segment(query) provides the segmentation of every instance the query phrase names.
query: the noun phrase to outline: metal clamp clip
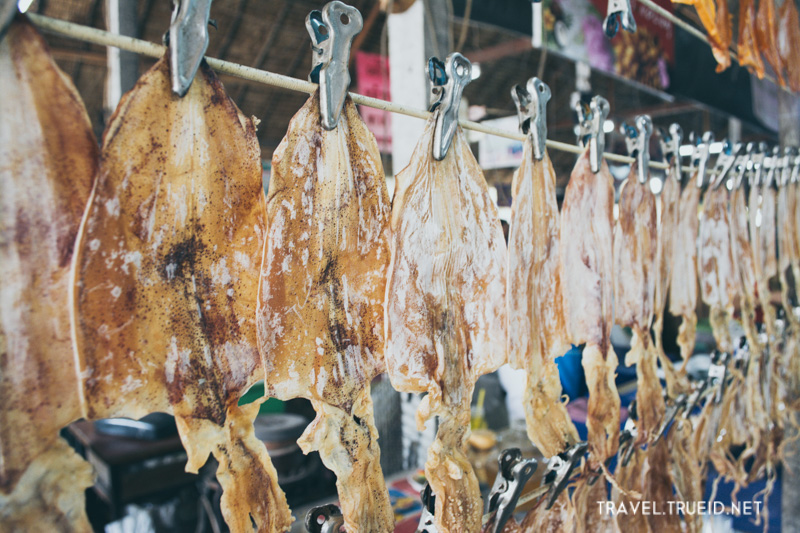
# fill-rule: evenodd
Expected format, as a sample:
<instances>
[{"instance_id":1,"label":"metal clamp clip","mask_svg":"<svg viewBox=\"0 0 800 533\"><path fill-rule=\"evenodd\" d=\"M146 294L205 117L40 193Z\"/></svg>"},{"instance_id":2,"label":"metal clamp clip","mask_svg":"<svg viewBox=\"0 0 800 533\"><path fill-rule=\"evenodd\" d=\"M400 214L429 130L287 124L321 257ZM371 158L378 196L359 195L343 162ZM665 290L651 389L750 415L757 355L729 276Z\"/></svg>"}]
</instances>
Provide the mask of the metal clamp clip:
<instances>
[{"instance_id":1,"label":"metal clamp clip","mask_svg":"<svg viewBox=\"0 0 800 533\"><path fill-rule=\"evenodd\" d=\"M680 393L674 400L668 402L662 422L653 440L653 444L657 443L666 433L668 429L678 414L680 412L685 408L688 397L686 393Z\"/></svg>"},{"instance_id":2,"label":"metal clamp clip","mask_svg":"<svg viewBox=\"0 0 800 533\"><path fill-rule=\"evenodd\" d=\"M527 89L519 85L515 85L511 90L511 94L516 106L520 124L520 129L524 134L532 136L533 154L536 160L543 160L545 153L547 132L546 117L546 105L551 97L551 92L547 84L535 76L527 82Z\"/></svg>"},{"instance_id":3,"label":"metal clamp clip","mask_svg":"<svg viewBox=\"0 0 800 533\"><path fill-rule=\"evenodd\" d=\"M320 111L322 126L327 130L333 130L337 125L345 100L350 82L350 77L348 68L351 44L353 39L361 30L363 26L362 16L356 8L349 6L338 0L334 0L325 5L321 12L317 10L311 11L306 18L305 24L312 41L312 70L309 76L309 81L320 84ZM321 32L324 27L325 33Z\"/></svg>"},{"instance_id":4,"label":"metal clamp clip","mask_svg":"<svg viewBox=\"0 0 800 533\"><path fill-rule=\"evenodd\" d=\"M800 153L793 158L792 164L792 170L790 180L791 183L797 183L800 176Z\"/></svg>"},{"instance_id":5,"label":"metal clamp clip","mask_svg":"<svg viewBox=\"0 0 800 533\"><path fill-rule=\"evenodd\" d=\"M638 438L638 429L632 418L628 418L626 421L619 439L619 450L620 462L623 467L628 465L637 446L636 442Z\"/></svg>"},{"instance_id":6,"label":"metal clamp clip","mask_svg":"<svg viewBox=\"0 0 800 533\"><path fill-rule=\"evenodd\" d=\"M744 152L737 157L735 165L736 173L734 180L734 189L740 188L744 182L744 177L753 167L752 158L755 148L755 144L751 142L745 145Z\"/></svg>"},{"instance_id":7,"label":"metal clamp clip","mask_svg":"<svg viewBox=\"0 0 800 533\"><path fill-rule=\"evenodd\" d=\"M188 92L207 49L209 42L209 36L208 27L210 14L211 0L173 0L174 4L169 32L169 49L172 92L181 98Z\"/></svg>"},{"instance_id":8,"label":"metal clamp clip","mask_svg":"<svg viewBox=\"0 0 800 533\"><path fill-rule=\"evenodd\" d=\"M305 518L305 524L306 528L309 533L344 533L344 519L339 507L334 504L328 504L321 506L315 507L309 510Z\"/></svg>"},{"instance_id":9,"label":"metal clamp clip","mask_svg":"<svg viewBox=\"0 0 800 533\"><path fill-rule=\"evenodd\" d=\"M781 173L779 185L784 186L790 183L792 172L793 171L792 164L796 158L797 154L797 150L793 147L786 146L784 150L784 155L781 162Z\"/></svg>"},{"instance_id":10,"label":"metal clamp clip","mask_svg":"<svg viewBox=\"0 0 800 533\"><path fill-rule=\"evenodd\" d=\"M498 459L499 469L487 501L487 513L495 512L491 533L500 533L513 514L518 500L525 485L537 469L538 465L536 459L523 459L521 452L518 448L512 448L503 451Z\"/></svg>"},{"instance_id":11,"label":"metal clamp clip","mask_svg":"<svg viewBox=\"0 0 800 533\"><path fill-rule=\"evenodd\" d=\"M621 126L621 131L625 136L626 147L630 156L636 158L637 162L637 176L640 184L646 184L649 180L649 164L650 160L649 149L649 144L653 129L652 120L650 116L646 115L639 115L635 117L635 127L624 123Z\"/></svg>"},{"instance_id":12,"label":"metal clamp clip","mask_svg":"<svg viewBox=\"0 0 800 533\"><path fill-rule=\"evenodd\" d=\"M434 518L435 514L435 495L431 489L430 484L426 484L425 488L421 494L422 510L419 523L415 533L438 533L438 530L435 524Z\"/></svg>"},{"instance_id":13,"label":"metal clamp clip","mask_svg":"<svg viewBox=\"0 0 800 533\"><path fill-rule=\"evenodd\" d=\"M547 494L547 500L546 509L550 509L554 504L558 497L566 488L572 477L573 472L586 454L588 450L588 442L582 441L576 443L563 452L553 457L548 461L543 482L550 485Z\"/></svg>"},{"instance_id":14,"label":"metal clamp clip","mask_svg":"<svg viewBox=\"0 0 800 533\"><path fill-rule=\"evenodd\" d=\"M734 165L737 156L742 147L741 143L732 143L726 139L723 142L723 148L717 158L716 164L713 173L712 181L710 185L712 189L716 189L724 182L727 175Z\"/></svg>"},{"instance_id":15,"label":"metal clamp clip","mask_svg":"<svg viewBox=\"0 0 800 533\"><path fill-rule=\"evenodd\" d=\"M775 182L775 175L777 170L779 170L781 164L780 151L780 147L774 146L771 152L771 156L765 159L764 165L767 167L767 173L764 179L764 186L769 187Z\"/></svg>"},{"instance_id":16,"label":"metal clamp clip","mask_svg":"<svg viewBox=\"0 0 800 533\"><path fill-rule=\"evenodd\" d=\"M438 110L434 133L433 157L439 161L444 159L449 149L458 126L458 112L464 87L471 82L471 62L459 53L451 53L443 64L436 56L431 58L428 63L428 75L433 85L432 90L433 94L439 98L431 106L430 111Z\"/></svg>"},{"instance_id":17,"label":"metal clamp clip","mask_svg":"<svg viewBox=\"0 0 800 533\"><path fill-rule=\"evenodd\" d=\"M664 159L670 166L669 173L680 183L682 180L682 170L680 162L680 148L683 138L683 132L681 127L676 122L670 125L669 130L662 128L658 128L659 142Z\"/></svg>"},{"instance_id":18,"label":"metal clamp clip","mask_svg":"<svg viewBox=\"0 0 800 533\"><path fill-rule=\"evenodd\" d=\"M727 378L727 365L730 359L728 352L715 351L712 357L712 363L709 367L707 381L713 392L714 397L713 401L718 404L722 400Z\"/></svg>"},{"instance_id":19,"label":"metal clamp clip","mask_svg":"<svg viewBox=\"0 0 800 533\"><path fill-rule=\"evenodd\" d=\"M757 147L751 158L753 165L753 172L751 175L751 179L750 186L760 186L762 182L762 175L765 168L766 156L768 149L766 142L760 142Z\"/></svg>"},{"instance_id":20,"label":"metal clamp clip","mask_svg":"<svg viewBox=\"0 0 800 533\"><path fill-rule=\"evenodd\" d=\"M582 102L577 103L576 110L578 115L579 127L578 141L582 147L589 146L589 152L590 166L593 173L599 172L605 147L605 134L603 129L604 123L610 111L610 107L607 100L600 96L594 96L588 106Z\"/></svg>"},{"instance_id":21,"label":"metal clamp clip","mask_svg":"<svg viewBox=\"0 0 800 533\"><path fill-rule=\"evenodd\" d=\"M702 139L697 139L692 156L692 170L696 175L696 184L698 188L702 188L704 185L709 154L709 150L710 144L714 142L714 136L712 132L708 131L703 134Z\"/></svg>"},{"instance_id":22,"label":"metal clamp clip","mask_svg":"<svg viewBox=\"0 0 800 533\"><path fill-rule=\"evenodd\" d=\"M633 16L630 0L609 0L607 14L603 24L605 34L610 38L614 37L618 32L621 24L623 29L634 34L637 29L636 21Z\"/></svg>"}]
</instances>

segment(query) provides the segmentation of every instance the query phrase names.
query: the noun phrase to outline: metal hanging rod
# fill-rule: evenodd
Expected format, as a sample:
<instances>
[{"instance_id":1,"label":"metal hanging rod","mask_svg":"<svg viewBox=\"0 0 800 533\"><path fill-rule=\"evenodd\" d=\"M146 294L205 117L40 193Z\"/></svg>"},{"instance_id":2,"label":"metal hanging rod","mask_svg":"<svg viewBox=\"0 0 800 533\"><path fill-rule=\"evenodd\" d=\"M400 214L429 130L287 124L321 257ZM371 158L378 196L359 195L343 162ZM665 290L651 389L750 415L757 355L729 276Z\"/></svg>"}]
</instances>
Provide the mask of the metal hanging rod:
<instances>
[{"instance_id":1,"label":"metal hanging rod","mask_svg":"<svg viewBox=\"0 0 800 533\"><path fill-rule=\"evenodd\" d=\"M160 58L166 53L166 47L155 43L113 33L107 31L37 14L30 13L26 16L40 29L47 32L103 46L116 48L154 58ZM207 64L216 71L251 81L313 95L318 86L311 82L210 57L206 57ZM432 113L387 101L350 92L350 95L354 103L382 110L428 120ZM467 120L460 120L459 124L465 129L496 136L520 141L524 141L527 137L521 133L508 131ZM585 150L579 146L547 139L546 144L550 149L581 155ZM633 163L634 159L627 156L611 153L604 153L604 159L627 164ZM649 167L665 171L668 167L668 163L651 161Z\"/></svg>"}]
</instances>

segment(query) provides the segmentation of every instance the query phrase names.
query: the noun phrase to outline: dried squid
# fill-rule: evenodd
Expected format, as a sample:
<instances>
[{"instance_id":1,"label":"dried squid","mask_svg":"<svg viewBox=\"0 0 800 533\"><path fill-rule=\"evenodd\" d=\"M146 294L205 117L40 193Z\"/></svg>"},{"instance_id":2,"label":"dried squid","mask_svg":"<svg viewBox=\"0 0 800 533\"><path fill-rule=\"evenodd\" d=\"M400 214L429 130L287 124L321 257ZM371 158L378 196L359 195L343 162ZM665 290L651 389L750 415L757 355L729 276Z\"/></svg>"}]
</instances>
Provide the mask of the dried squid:
<instances>
[{"instance_id":1,"label":"dried squid","mask_svg":"<svg viewBox=\"0 0 800 533\"><path fill-rule=\"evenodd\" d=\"M627 366L636 365L637 379L636 391L638 443L648 442L660 424L664 413L664 402L660 383L657 374L657 354L652 345L650 331L653 314L655 284L658 272L656 263L658 236L656 199L649 189L649 185L638 181L638 162L631 165L629 176L620 189L619 214L614 233L614 281L615 321L621 326L631 328L633 335L630 348L625 361Z\"/></svg>"},{"instance_id":2,"label":"dried squid","mask_svg":"<svg viewBox=\"0 0 800 533\"><path fill-rule=\"evenodd\" d=\"M800 19L797 8L794 1L784 0L778 12L778 36L777 41L779 54L784 67L786 68L786 79L789 86L793 92L800 92L800 67L797 63L796 55L798 50L800 50Z\"/></svg>"},{"instance_id":3,"label":"dried squid","mask_svg":"<svg viewBox=\"0 0 800 533\"><path fill-rule=\"evenodd\" d=\"M776 25L776 16L774 0L759 0L759 4L756 16L755 29L755 34L758 51L772 68L776 75L779 83L783 88L787 85L783 74L783 64L777 39L778 33L778 29Z\"/></svg>"},{"instance_id":4,"label":"dried squid","mask_svg":"<svg viewBox=\"0 0 800 533\"><path fill-rule=\"evenodd\" d=\"M273 155L273 169L267 201L269 226L261 277L257 316L259 345L264 361L268 394L285 400L297 397L309 398L318 414L298 442L306 453L317 450L326 466L335 473L347 531L393 532L394 520L379 460L380 456L370 393L371 380L384 370L384 293L390 254L390 207L378 146L348 96L337 124L331 131L322 127L320 115L320 95L316 92L291 120L288 132Z\"/></svg>"},{"instance_id":5,"label":"dried squid","mask_svg":"<svg viewBox=\"0 0 800 533\"><path fill-rule=\"evenodd\" d=\"M578 440L578 434L561 399L561 386L555 358L564 354L569 347L563 311L561 280L559 268L559 218L555 187L556 181L555 173L546 150L541 161L533 158L533 146L530 137L524 144L522 164L514 176L512 188L513 199L509 246L508 298L509 310L508 356L511 366L527 370L525 407L528 435L531 440L546 457L556 455Z\"/></svg>"},{"instance_id":6,"label":"dried squid","mask_svg":"<svg viewBox=\"0 0 800 533\"><path fill-rule=\"evenodd\" d=\"M739 66L746 67L750 67L752 73L753 71L759 79L763 79L765 73L763 61L757 44L755 23L756 15L755 0L740 0L739 9L739 33L737 47Z\"/></svg>"},{"instance_id":7,"label":"dried squid","mask_svg":"<svg viewBox=\"0 0 800 533\"><path fill-rule=\"evenodd\" d=\"M701 23L706 31L713 55L718 64L716 71L721 72L728 68L731 63L730 47L732 40L732 22L726 0L673 0L673 3L685 4L694 6Z\"/></svg>"},{"instance_id":8,"label":"dried squid","mask_svg":"<svg viewBox=\"0 0 800 533\"><path fill-rule=\"evenodd\" d=\"M678 219L675 238L672 250L673 258L673 265L671 273L669 311L672 315L682 317L677 340L683 362L682 372L694 350L697 320L696 310L697 306L698 288L697 238L699 225L698 212L701 189L691 185L684 189L679 200Z\"/></svg>"},{"instance_id":9,"label":"dried squid","mask_svg":"<svg viewBox=\"0 0 800 533\"><path fill-rule=\"evenodd\" d=\"M588 147L579 158L572 172L563 203L560 236L562 242L570 244L562 249L560 266L568 333L572 344L586 343L582 360L589 390L589 398L587 422L593 467L615 454L618 446L620 409L620 401L615 382L615 373L619 362L610 341L610 333L613 323L612 299L614 286L613 255L613 214L614 194L613 179L604 160L597 175L591 171Z\"/></svg>"},{"instance_id":10,"label":"dried squid","mask_svg":"<svg viewBox=\"0 0 800 533\"><path fill-rule=\"evenodd\" d=\"M387 291L387 368L394 387L403 392L427 392L416 415L420 425L432 415L440 417L437 437L428 454L426 476L436 497L435 519L438 530L444 532L479 531L481 522L482 507L477 479L464 452L470 419L470 404L475 381L478 376L495 370L506 361L506 250L500 222L481 170L459 127L444 160L436 161L432 155L437 110L429 120L408 166L398 174L392 213L393 242L391 267Z\"/></svg>"},{"instance_id":11,"label":"dried squid","mask_svg":"<svg viewBox=\"0 0 800 533\"><path fill-rule=\"evenodd\" d=\"M59 436L60 429L81 416L69 318L69 282L74 243L97 168L98 149L86 110L73 84L55 64L43 40L24 17L18 15L0 44L0 78L4 93L0 105L0 260L0 531L91 531L84 509L84 490L93 483L92 469Z\"/></svg>"},{"instance_id":12,"label":"dried squid","mask_svg":"<svg viewBox=\"0 0 800 533\"><path fill-rule=\"evenodd\" d=\"M186 471L197 472L211 453L219 463L217 475L223 489L221 507L231 531L250 531L254 523L260 531L285 531L291 523L290 513L264 444L255 437L252 423L259 405L236 406L242 394L264 376L256 344L255 316L258 275L266 228L259 149L254 121L241 114L209 67L203 64L185 98L172 95L167 57L157 62L122 99L104 135L98 179L77 241L73 304L83 407L86 418L139 417L154 411L173 412L188 458Z\"/></svg>"}]
</instances>

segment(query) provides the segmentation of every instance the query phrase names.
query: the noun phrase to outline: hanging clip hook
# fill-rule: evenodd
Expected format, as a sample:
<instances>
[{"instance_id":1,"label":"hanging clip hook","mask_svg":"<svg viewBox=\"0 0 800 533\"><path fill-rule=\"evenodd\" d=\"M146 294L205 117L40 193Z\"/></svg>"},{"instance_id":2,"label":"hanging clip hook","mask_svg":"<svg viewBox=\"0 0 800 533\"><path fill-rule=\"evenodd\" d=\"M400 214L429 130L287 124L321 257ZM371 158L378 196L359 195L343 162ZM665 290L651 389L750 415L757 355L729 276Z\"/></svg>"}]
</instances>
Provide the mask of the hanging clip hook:
<instances>
[{"instance_id":1,"label":"hanging clip hook","mask_svg":"<svg viewBox=\"0 0 800 533\"><path fill-rule=\"evenodd\" d=\"M732 143L726 139L723 142L723 148L718 156L714 170L711 186L713 189L717 189L724 182L727 175L734 166L738 154L742 147L741 143Z\"/></svg>"},{"instance_id":2,"label":"hanging clip hook","mask_svg":"<svg viewBox=\"0 0 800 533\"><path fill-rule=\"evenodd\" d=\"M576 109L578 115L579 129L578 139L579 143L582 147L589 146L589 152L590 166L593 173L596 173L600 171L605 145L605 135L603 127L606 119L609 113L610 107L607 100L600 96L595 96L588 105L582 102L578 102Z\"/></svg>"},{"instance_id":3,"label":"hanging clip hook","mask_svg":"<svg viewBox=\"0 0 800 533\"><path fill-rule=\"evenodd\" d=\"M637 32L637 27L636 22L633 16L630 0L609 0L608 4L607 15L603 24L605 33L610 39L618 33L620 26L627 31L633 33Z\"/></svg>"},{"instance_id":4,"label":"hanging clip hook","mask_svg":"<svg viewBox=\"0 0 800 533\"><path fill-rule=\"evenodd\" d=\"M523 459L521 451L517 448L512 448L503 451L498 459L499 469L487 501L487 513L495 512L491 533L499 533L512 516L519 498L525 485L537 469L539 463L534 459Z\"/></svg>"},{"instance_id":5,"label":"hanging clip hook","mask_svg":"<svg viewBox=\"0 0 800 533\"><path fill-rule=\"evenodd\" d=\"M531 136L532 140L534 159L542 160L545 154L547 130L546 121L546 106L551 97L551 92L547 84L535 76L527 82L527 89L515 84L510 93L516 105L520 124L520 130L525 134Z\"/></svg>"},{"instance_id":6,"label":"hanging clip hook","mask_svg":"<svg viewBox=\"0 0 800 533\"><path fill-rule=\"evenodd\" d=\"M668 130L658 127L659 142L664 159L670 166L670 173L680 184L682 181L682 172L680 154L680 148L683 138L683 131L679 124L673 122Z\"/></svg>"},{"instance_id":7,"label":"hanging clip hook","mask_svg":"<svg viewBox=\"0 0 800 533\"><path fill-rule=\"evenodd\" d=\"M753 164L753 171L750 176L750 185L757 187L761 185L764 168L768 146L764 141L757 144L757 148L753 154L751 160Z\"/></svg>"},{"instance_id":8,"label":"hanging clip hook","mask_svg":"<svg viewBox=\"0 0 800 533\"><path fill-rule=\"evenodd\" d=\"M211 0L175 0L169 32L169 49L172 92L182 98L188 91L193 81L207 49L209 41L208 27L210 14Z\"/></svg>"},{"instance_id":9,"label":"hanging clip hook","mask_svg":"<svg viewBox=\"0 0 800 533\"><path fill-rule=\"evenodd\" d=\"M652 120L648 115L638 115L635 119L635 127L624 123L621 126L621 131L625 136L626 146L630 156L636 158L637 162L637 176L640 184L646 184L649 179L649 144L653 129Z\"/></svg>"},{"instance_id":10,"label":"hanging clip hook","mask_svg":"<svg viewBox=\"0 0 800 533\"><path fill-rule=\"evenodd\" d=\"M798 151L793 147L788 146L784 148L784 155L781 164L781 169L780 186L784 186L790 183L793 168L792 167Z\"/></svg>"},{"instance_id":11,"label":"hanging clip hook","mask_svg":"<svg viewBox=\"0 0 800 533\"><path fill-rule=\"evenodd\" d=\"M791 174L790 183L797 183L800 176L800 152L794 158L792 164L792 172Z\"/></svg>"},{"instance_id":12,"label":"hanging clip hook","mask_svg":"<svg viewBox=\"0 0 800 533\"><path fill-rule=\"evenodd\" d=\"M743 153L738 156L735 164L736 172L733 185L734 189L740 188L744 181L744 178L748 171L752 169L752 158L755 147L755 143L750 142L745 145Z\"/></svg>"},{"instance_id":13,"label":"hanging clip hook","mask_svg":"<svg viewBox=\"0 0 800 533\"><path fill-rule=\"evenodd\" d=\"M548 462L544 477L544 483L550 485L547 494L547 499L546 510L551 509L558 497L566 488L572 478L572 474L583 458L588 450L588 442L584 441L579 441L571 446L566 450L551 458Z\"/></svg>"},{"instance_id":14,"label":"hanging clip hook","mask_svg":"<svg viewBox=\"0 0 800 533\"><path fill-rule=\"evenodd\" d=\"M766 187L770 187L775 181L775 174L779 169L781 164L780 151L780 147L776 146L771 150L771 156L765 159L764 164L767 168L767 173L763 183Z\"/></svg>"},{"instance_id":15,"label":"hanging clip hook","mask_svg":"<svg viewBox=\"0 0 800 533\"><path fill-rule=\"evenodd\" d=\"M329 504L321 506L315 507L308 511L305 518L305 524L306 528L309 533L341 533L344 529L344 519L339 507L334 504Z\"/></svg>"},{"instance_id":16,"label":"hanging clip hook","mask_svg":"<svg viewBox=\"0 0 800 533\"><path fill-rule=\"evenodd\" d=\"M703 134L701 140L697 138L692 157L692 170L696 175L696 186L701 189L704 186L706 171L709 155L709 150L710 144L714 142L714 136L712 132L708 131ZM690 139L695 138L693 133Z\"/></svg>"},{"instance_id":17,"label":"hanging clip hook","mask_svg":"<svg viewBox=\"0 0 800 533\"><path fill-rule=\"evenodd\" d=\"M438 115L435 122L433 153L434 158L439 161L444 159L449 149L458 126L458 112L464 87L471 82L471 64L469 60L459 53L451 53L443 63L434 56L428 61L428 75L433 85L432 90L433 94L439 98L431 106L430 111L438 110Z\"/></svg>"},{"instance_id":18,"label":"hanging clip hook","mask_svg":"<svg viewBox=\"0 0 800 533\"><path fill-rule=\"evenodd\" d=\"M327 130L333 130L337 124L346 98L350 80L348 67L352 40L361 30L363 26L362 16L356 8L349 6L338 0L334 0L325 5L321 11L315 10L310 12L306 19L305 24L312 41L312 70L309 76L309 81L320 85L320 112L322 125Z\"/></svg>"},{"instance_id":19,"label":"hanging clip hook","mask_svg":"<svg viewBox=\"0 0 800 533\"><path fill-rule=\"evenodd\" d=\"M434 518L435 508L435 499L436 497L428 483L421 494L422 511L420 516L420 520L417 529L415 533L438 533L438 530L435 524Z\"/></svg>"}]
</instances>

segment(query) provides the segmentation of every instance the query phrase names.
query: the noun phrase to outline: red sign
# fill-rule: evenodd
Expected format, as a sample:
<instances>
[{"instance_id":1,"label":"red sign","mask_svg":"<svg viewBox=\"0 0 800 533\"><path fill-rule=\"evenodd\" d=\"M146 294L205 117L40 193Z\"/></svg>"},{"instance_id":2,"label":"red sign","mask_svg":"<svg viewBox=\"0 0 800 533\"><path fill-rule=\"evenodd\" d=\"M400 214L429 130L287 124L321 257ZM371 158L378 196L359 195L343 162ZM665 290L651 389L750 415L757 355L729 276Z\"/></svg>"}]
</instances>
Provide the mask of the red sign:
<instances>
[{"instance_id":1,"label":"red sign","mask_svg":"<svg viewBox=\"0 0 800 533\"><path fill-rule=\"evenodd\" d=\"M363 95L389 101L390 95L389 63L387 57L367 52L358 51L355 58L356 76L358 85L357 92ZM360 113L370 131L375 135L381 153L391 153L391 113L361 105Z\"/></svg>"}]
</instances>

